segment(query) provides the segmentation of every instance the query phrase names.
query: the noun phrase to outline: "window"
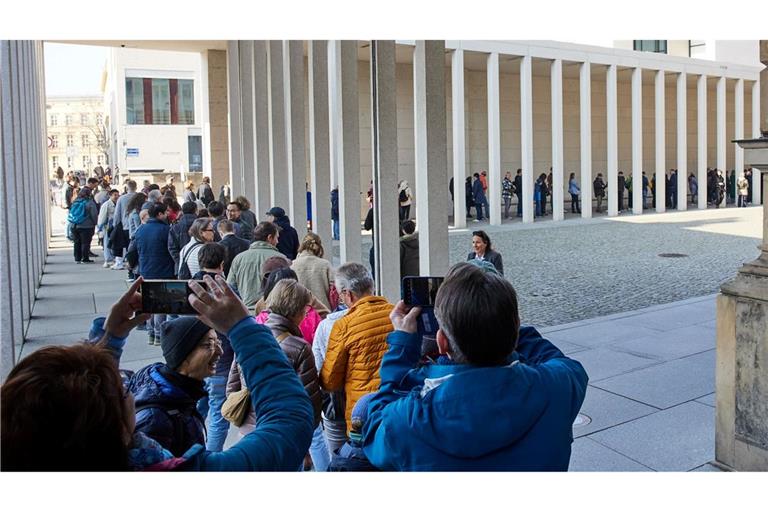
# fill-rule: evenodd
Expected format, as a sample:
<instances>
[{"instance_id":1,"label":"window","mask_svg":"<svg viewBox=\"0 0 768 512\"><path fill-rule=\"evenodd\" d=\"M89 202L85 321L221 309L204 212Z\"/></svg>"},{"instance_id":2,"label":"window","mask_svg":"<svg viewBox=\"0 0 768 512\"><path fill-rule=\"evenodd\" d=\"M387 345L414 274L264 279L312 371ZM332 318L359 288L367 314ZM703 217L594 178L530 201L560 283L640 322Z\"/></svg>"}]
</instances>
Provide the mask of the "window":
<instances>
[{"instance_id":1,"label":"window","mask_svg":"<svg viewBox=\"0 0 768 512\"><path fill-rule=\"evenodd\" d=\"M637 51L642 51L660 53L667 53L667 40L634 40L633 49Z\"/></svg>"},{"instance_id":2,"label":"window","mask_svg":"<svg viewBox=\"0 0 768 512\"><path fill-rule=\"evenodd\" d=\"M90 145L89 135L85 133L81 134L81 146L85 148L89 147Z\"/></svg>"},{"instance_id":3,"label":"window","mask_svg":"<svg viewBox=\"0 0 768 512\"><path fill-rule=\"evenodd\" d=\"M67 135L67 147L71 147L74 146L74 136L72 135Z\"/></svg>"},{"instance_id":4,"label":"window","mask_svg":"<svg viewBox=\"0 0 768 512\"><path fill-rule=\"evenodd\" d=\"M65 118L65 126L71 126L72 124L72 116L70 115L66 115Z\"/></svg>"},{"instance_id":5,"label":"window","mask_svg":"<svg viewBox=\"0 0 768 512\"><path fill-rule=\"evenodd\" d=\"M83 126L87 126L89 123L89 118L88 114L81 114L80 117L80 124Z\"/></svg>"},{"instance_id":6,"label":"window","mask_svg":"<svg viewBox=\"0 0 768 512\"><path fill-rule=\"evenodd\" d=\"M98 135L97 138L97 146L100 147L101 147L105 146L104 136Z\"/></svg>"},{"instance_id":7,"label":"window","mask_svg":"<svg viewBox=\"0 0 768 512\"><path fill-rule=\"evenodd\" d=\"M74 165L74 158L72 157L67 157L67 164L68 168L72 168Z\"/></svg>"},{"instance_id":8,"label":"window","mask_svg":"<svg viewBox=\"0 0 768 512\"><path fill-rule=\"evenodd\" d=\"M59 160L57 156L53 156L52 159L52 166L53 168L57 168L59 165Z\"/></svg>"},{"instance_id":9,"label":"window","mask_svg":"<svg viewBox=\"0 0 768 512\"><path fill-rule=\"evenodd\" d=\"M89 167L89 157L86 155L82 157L82 162L83 168L87 170Z\"/></svg>"},{"instance_id":10,"label":"window","mask_svg":"<svg viewBox=\"0 0 768 512\"><path fill-rule=\"evenodd\" d=\"M57 117L57 115L53 114L50 117L50 126L57 126L58 122Z\"/></svg>"},{"instance_id":11,"label":"window","mask_svg":"<svg viewBox=\"0 0 768 512\"><path fill-rule=\"evenodd\" d=\"M52 135L50 136L51 140L51 148L58 148L58 135Z\"/></svg>"},{"instance_id":12,"label":"window","mask_svg":"<svg viewBox=\"0 0 768 512\"><path fill-rule=\"evenodd\" d=\"M126 111L128 124L158 124L187 125L194 124L194 80L188 80L174 79L126 78Z\"/></svg>"},{"instance_id":13,"label":"window","mask_svg":"<svg viewBox=\"0 0 768 512\"><path fill-rule=\"evenodd\" d=\"M99 125L99 126L103 124L103 115L101 114L97 114L96 117L96 124Z\"/></svg>"},{"instance_id":14,"label":"window","mask_svg":"<svg viewBox=\"0 0 768 512\"><path fill-rule=\"evenodd\" d=\"M102 155L97 155L97 165L102 165Z\"/></svg>"}]
</instances>

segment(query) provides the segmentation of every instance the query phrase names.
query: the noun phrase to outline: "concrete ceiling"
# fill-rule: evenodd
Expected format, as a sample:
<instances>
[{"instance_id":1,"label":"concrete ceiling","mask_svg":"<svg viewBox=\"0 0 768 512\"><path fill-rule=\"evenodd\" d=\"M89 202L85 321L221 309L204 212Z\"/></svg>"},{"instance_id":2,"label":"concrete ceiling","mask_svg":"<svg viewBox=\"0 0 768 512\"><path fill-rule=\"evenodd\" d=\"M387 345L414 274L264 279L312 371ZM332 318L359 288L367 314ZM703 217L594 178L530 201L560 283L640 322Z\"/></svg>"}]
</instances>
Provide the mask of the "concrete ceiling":
<instances>
[{"instance_id":1,"label":"concrete ceiling","mask_svg":"<svg viewBox=\"0 0 768 512\"><path fill-rule=\"evenodd\" d=\"M227 50L227 40L47 40L47 42L52 42L66 44L74 44L94 46L117 47L152 50L171 51L201 52L207 50Z\"/></svg>"}]
</instances>

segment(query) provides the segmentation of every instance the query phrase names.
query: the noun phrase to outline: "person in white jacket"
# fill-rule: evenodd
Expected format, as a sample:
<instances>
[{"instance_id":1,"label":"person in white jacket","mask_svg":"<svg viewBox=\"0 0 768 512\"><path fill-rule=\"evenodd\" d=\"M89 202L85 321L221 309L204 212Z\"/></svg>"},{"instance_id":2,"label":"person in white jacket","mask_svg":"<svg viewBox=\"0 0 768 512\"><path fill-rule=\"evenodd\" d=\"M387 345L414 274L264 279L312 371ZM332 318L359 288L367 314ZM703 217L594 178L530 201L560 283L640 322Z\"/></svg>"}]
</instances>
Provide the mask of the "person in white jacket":
<instances>
[{"instance_id":1,"label":"person in white jacket","mask_svg":"<svg viewBox=\"0 0 768 512\"><path fill-rule=\"evenodd\" d=\"M116 204L120 194L118 189L112 189L109 193L109 199L101 204L97 222L97 229L99 234L99 238L103 240L102 244L104 252L104 257L105 261L103 265L104 268L109 268L114 262L115 257L109 247L109 232L113 225Z\"/></svg>"}]
</instances>

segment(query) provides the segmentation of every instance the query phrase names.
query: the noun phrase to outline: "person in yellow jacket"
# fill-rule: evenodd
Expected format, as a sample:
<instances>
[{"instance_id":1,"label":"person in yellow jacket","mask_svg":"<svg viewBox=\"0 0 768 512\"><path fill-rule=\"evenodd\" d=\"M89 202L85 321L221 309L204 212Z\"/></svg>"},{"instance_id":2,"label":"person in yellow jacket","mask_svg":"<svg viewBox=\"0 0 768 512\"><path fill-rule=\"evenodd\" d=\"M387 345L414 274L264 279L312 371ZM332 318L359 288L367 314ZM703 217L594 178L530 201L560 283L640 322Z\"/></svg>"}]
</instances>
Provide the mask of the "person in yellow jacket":
<instances>
[{"instance_id":1,"label":"person in yellow jacket","mask_svg":"<svg viewBox=\"0 0 768 512\"><path fill-rule=\"evenodd\" d=\"M378 390L380 383L379 371L383 356L387 349L386 337L393 329L389 316L394 306L386 301L383 297L373 295L374 283L370 273L364 266L358 263L347 263L336 269L335 284L340 298L349 308L347 314L335 322L330 335L326 356L321 370L320 379L322 388L328 391L344 391L346 398L345 417L348 435L351 424L351 414L356 403L362 396Z\"/></svg>"}]
</instances>

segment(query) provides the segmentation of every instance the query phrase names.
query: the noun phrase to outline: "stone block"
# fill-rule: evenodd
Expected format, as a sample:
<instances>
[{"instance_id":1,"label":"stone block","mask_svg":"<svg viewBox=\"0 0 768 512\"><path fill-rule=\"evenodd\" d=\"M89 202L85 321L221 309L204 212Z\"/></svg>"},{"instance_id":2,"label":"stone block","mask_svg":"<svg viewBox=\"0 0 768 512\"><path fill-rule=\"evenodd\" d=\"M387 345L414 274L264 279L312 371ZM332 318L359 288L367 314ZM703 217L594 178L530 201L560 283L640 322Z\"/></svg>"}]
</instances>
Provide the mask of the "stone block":
<instances>
[{"instance_id":1,"label":"stone block","mask_svg":"<svg viewBox=\"0 0 768 512\"><path fill-rule=\"evenodd\" d=\"M736 297L721 294L717 299L717 350L716 373L716 455L717 461L730 467L734 467L735 459L735 381L736 327Z\"/></svg>"},{"instance_id":2,"label":"stone block","mask_svg":"<svg viewBox=\"0 0 768 512\"><path fill-rule=\"evenodd\" d=\"M654 413L657 409L592 386L588 386L586 397L580 412L590 418L591 422L583 426L573 428L573 437L580 437L621 424L634 419Z\"/></svg>"},{"instance_id":3,"label":"stone block","mask_svg":"<svg viewBox=\"0 0 768 512\"><path fill-rule=\"evenodd\" d=\"M690 402L662 411L589 436L594 440L656 471L689 471L714 459L714 413L710 407L694 402Z\"/></svg>"},{"instance_id":4,"label":"stone block","mask_svg":"<svg viewBox=\"0 0 768 512\"><path fill-rule=\"evenodd\" d=\"M574 441L571 448L572 450L570 462L569 471L576 472L601 471L650 471L649 468L587 437L583 437Z\"/></svg>"},{"instance_id":5,"label":"stone block","mask_svg":"<svg viewBox=\"0 0 768 512\"><path fill-rule=\"evenodd\" d=\"M602 380L652 365L658 364L658 360L617 351L606 348L597 348L589 350L583 351L573 354L573 359L577 360L585 367L591 383L595 383Z\"/></svg>"},{"instance_id":6,"label":"stone block","mask_svg":"<svg viewBox=\"0 0 768 512\"><path fill-rule=\"evenodd\" d=\"M715 350L660 364L603 380L599 382L591 381L596 387L621 395L658 408L665 409L697 398L713 392L715 388L714 378Z\"/></svg>"}]
</instances>

